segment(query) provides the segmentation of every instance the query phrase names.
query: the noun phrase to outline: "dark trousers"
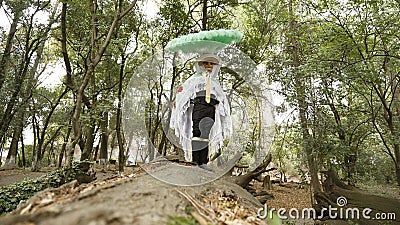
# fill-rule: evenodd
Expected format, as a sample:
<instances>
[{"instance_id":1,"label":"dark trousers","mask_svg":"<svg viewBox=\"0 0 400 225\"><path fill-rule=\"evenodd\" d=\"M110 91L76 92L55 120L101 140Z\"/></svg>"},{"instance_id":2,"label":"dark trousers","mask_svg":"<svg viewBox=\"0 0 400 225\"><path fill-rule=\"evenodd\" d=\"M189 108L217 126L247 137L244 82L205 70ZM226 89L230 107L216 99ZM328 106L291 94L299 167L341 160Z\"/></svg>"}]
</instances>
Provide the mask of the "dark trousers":
<instances>
[{"instance_id":1,"label":"dark trousers","mask_svg":"<svg viewBox=\"0 0 400 225\"><path fill-rule=\"evenodd\" d=\"M210 103L207 103L204 96L200 97L196 97L193 101L194 106L193 107L192 119L193 123L193 137L197 137L207 140L196 140L196 138L192 141L192 161L199 165L208 163L209 159L208 158L208 151L209 151L208 147L209 141L208 142L210 132L215 120L215 109L214 105L218 104L218 101L212 98Z\"/></svg>"}]
</instances>

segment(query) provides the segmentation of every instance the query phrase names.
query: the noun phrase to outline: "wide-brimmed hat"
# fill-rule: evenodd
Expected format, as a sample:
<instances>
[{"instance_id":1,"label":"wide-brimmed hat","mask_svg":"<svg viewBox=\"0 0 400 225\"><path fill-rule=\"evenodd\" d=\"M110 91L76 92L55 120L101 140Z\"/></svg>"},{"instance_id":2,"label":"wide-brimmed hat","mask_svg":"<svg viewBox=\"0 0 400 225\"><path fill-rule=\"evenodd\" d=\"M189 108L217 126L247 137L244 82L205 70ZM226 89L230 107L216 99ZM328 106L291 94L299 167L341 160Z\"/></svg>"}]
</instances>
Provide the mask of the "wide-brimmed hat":
<instances>
[{"instance_id":1,"label":"wide-brimmed hat","mask_svg":"<svg viewBox=\"0 0 400 225\"><path fill-rule=\"evenodd\" d=\"M202 55L201 55L194 61L199 62L211 62L217 64L221 64L222 61L221 60L217 55L211 54L204 54Z\"/></svg>"},{"instance_id":2,"label":"wide-brimmed hat","mask_svg":"<svg viewBox=\"0 0 400 225\"><path fill-rule=\"evenodd\" d=\"M207 53L215 53L221 50L225 47L234 43L239 42L243 38L243 34L239 31L235 30L229 30L219 29L221 30L202 31L198 33L193 33L181 36L170 41L165 48L171 52L196 53L206 54Z\"/></svg>"}]
</instances>

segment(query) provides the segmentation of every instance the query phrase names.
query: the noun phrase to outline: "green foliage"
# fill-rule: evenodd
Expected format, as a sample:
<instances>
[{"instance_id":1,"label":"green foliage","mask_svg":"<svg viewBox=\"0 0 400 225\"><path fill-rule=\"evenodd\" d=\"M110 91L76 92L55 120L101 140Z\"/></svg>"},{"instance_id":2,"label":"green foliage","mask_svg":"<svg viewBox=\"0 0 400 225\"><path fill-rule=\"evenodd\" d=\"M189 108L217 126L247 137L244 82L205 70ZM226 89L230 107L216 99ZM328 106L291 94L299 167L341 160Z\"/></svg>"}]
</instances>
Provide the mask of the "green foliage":
<instances>
[{"instance_id":1,"label":"green foliage","mask_svg":"<svg viewBox=\"0 0 400 225\"><path fill-rule=\"evenodd\" d=\"M168 216L169 220L167 223L167 225L199 225L199 224L195 218L193 217L191 213L194 209L191 205L186 205L185 208L185 213L188 215L184 216Z\"/></svg>"},{"instance_id":2,"label":"green foliage","mask_svg":"<svg viewBox=\"0 0 400 225\"><path fill-rule=\"evenodd\" d=\"M357 173L356 176L357 181L364 183L371 184L395 184L395 179L396 181L394 167L392 163L391 159L377 149L373 148L370 149L366 148L365 151L362 151L359 156L359 159L356 165L356 169ZM376 148L384 148L382 145Z\"/></svg>"},{"instance_id":3,"label":"green foliage","mask_svg":"<svg viewBox=\"0 0 400 225\"><path fill-rule=\"evenodd\" d=\"M301 179L305 172L304 164L305 166L305 159L303 158L301 145L300 138L301 134L296 126L287 125L285 126L277 126L274 141L271 147L272 158L278 167L278 171L286 175L293 176L300 176Z\"/></svg>"},{"instance_id":4,"label":"green foliage","mask_svg":"<svg viewBox=\"0 0 400 225\"><path fill-rule=\"evenodd\" d=\"M167 225L199 225L199 224L196 219L192 216L188 217L172 216L169 216L169 222L168 220Z\"/></svg>"},{"instance_id":5,"label":"green foliage","mask_svg":"<svg viewBox=\"0 0 400 225\"><path fill-rule=\"evenodd\" d=\"M27 144L29 145L24 145L25 157L25 161L26 165L32 165L33 155L33 145L31 145ZM22 157L20 156L18 160L21 160L18 163L18 165L22 165ZM20 149L22 152L21 148Z\"/></svg>"},{"instance_id":6,"label":"green foliage","mask_svg":"<svg viewBox=\"0 0 400 225\"><path fill-rule=\"evenodd\" d=\"M17 207L20 202L28 199L34 195L34 194L47 188L56 188L64 184L72 181L76 179L80 175L86 174L88 173L81 170L81 163L74 163L69 167L67 166L56 170L37 178L31 179L27 179L21 182L12 184L5 186L0 187L0 214L4 214L13 210Z\"/></svg>"},{"instance_id":7,"label":"green foliage","mask_svg":"<svg viewBox=\"0 0 400 225\"><path fill-rule=\"evenodd\" d=\"M186 33L190 30L190 28L193 24L187 12L187 8L182 1L178 0L167 0L162 2L162 4L160 7L160 13L159 11L160 19L165 26L164 28L170 31L165 35L177 35L181 34ZM165 45L172 38L168 37L166 38L169 39L164 41Z\"/></svg>"},{"instance_id":8,"label":"green foliage","mask_svg":"<svg viewBox=\"0 0 400 225\"><path fill-rule=\"evenodd\" d=\"M279 32L277 32L281 24L276 22L284 19L286 12L281 5L285 2L270 0L260 0L258 1L252 1L247 4L243 4L235 13L238 18L239 26L244 32L244 40L239 43L239 48L257 63L263 63L271 57L274 50L279 44ZM266 64L267 67L274 68L278 66L278 62L276 61L272 64Z\"/></svg>"},{"instance_id":9,"label":"green foliage","mask_svg":"<svg viewBox=\"0 0 400 225\"><path fill-rule=\"evenodd\" d=\"M244 25L249 26L245 35L255 40L247 39L249 48L244 48L258 60L266 64L268 76L281 85L281 92L289 107L298 107L298 99L305 98L306 124L309 137L306 141L301 135L297 136L298 145L285 149L275 147L277 157L280 162L296 151L295 147L312 149L311 155L318 159L318 166L321 171L335 165L341 171L342 177L348 179L349 173L358 175L355 180L362 181L361 177L382 181L386 179L383 174L395 174L393 170L385 167L393 167L393 160L387 155L394 155L394 147L398 144L399 120L396 111L400 107L392 105L399 102L393 87L398 84L398 58L399 48L393 45L398 40L392 35L399 22L392 18L400 13L394 1L368 3L357 1L342 2L334 1L317 2L299 1L293 2L294 16L290 17L286 13L274 14L277 10L287 10L287 6L270 9L265 5L254 3L245 10L251 14L258 12L262 17L248 16ZM300 65L294 68L293 61L293 43L291 37L295 37ZM264 51L265 55L259 55L261 45L256 42L264 43L268 40L271 45ZM278 135L275 140L280 145L284 142L292 143ZM295 18L293 22L294 28L288 30L290 20ZM349 156L356 158L353 166L348 160ZM299 96L298 88L305 90L304 96ZM269 31L268 27L274 27L274 33L259 31ZM259 23L263 20L269 23ZM300 122L293 122L294 126Z\"/></svg>"}]
</instances>

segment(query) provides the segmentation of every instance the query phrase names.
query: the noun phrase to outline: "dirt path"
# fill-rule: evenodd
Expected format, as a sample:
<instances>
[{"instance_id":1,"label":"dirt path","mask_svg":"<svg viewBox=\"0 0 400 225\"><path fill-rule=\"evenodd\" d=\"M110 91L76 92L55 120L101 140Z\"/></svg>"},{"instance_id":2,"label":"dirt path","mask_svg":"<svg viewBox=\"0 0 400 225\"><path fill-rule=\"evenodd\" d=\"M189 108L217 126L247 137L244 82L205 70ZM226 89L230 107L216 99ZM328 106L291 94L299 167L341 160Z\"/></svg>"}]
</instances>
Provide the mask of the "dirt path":
<instances>
[{"instance_id":1,"label":"dirt path","mask_svg":"<svg viewBox=\"0 0 400 225\"><path fill-rule=\"evenodd\" d=\"M6 170L0 171L0 186L3 186L8 185L14 183L23 181L25 179L30 179L42 176L42 175L46 174L47 170L46 171L36 172L32 172L29 170L18 169L14 169L12 170Z\"/></svg>"}]
</instances>

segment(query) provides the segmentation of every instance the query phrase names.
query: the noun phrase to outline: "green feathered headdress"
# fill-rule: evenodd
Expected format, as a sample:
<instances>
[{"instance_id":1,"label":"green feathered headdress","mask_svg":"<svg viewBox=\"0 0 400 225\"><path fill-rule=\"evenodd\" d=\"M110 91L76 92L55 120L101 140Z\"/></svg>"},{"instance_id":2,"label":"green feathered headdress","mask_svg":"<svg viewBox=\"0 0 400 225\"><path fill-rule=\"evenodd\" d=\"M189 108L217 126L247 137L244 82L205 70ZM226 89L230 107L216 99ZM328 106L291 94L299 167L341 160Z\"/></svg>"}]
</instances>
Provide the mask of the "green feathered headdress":
<instances>
[{"instance_id":1,"label":"green feathered headdress","mask_svg":"<svg viewBox=\"0 0 400 225\"><path fill-rule=\"evenodd\" d=\"M166 49L171 52L195 53L214 53L220 50L226 46L240 41L244 35L240 32L235 30L224 30L222 29L220 30L202 31L198 33L193 33L176 38L172 40L167 44Z\"/></svg>"}]
</instances>

